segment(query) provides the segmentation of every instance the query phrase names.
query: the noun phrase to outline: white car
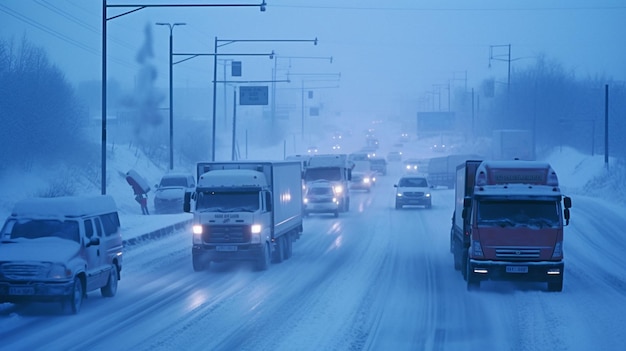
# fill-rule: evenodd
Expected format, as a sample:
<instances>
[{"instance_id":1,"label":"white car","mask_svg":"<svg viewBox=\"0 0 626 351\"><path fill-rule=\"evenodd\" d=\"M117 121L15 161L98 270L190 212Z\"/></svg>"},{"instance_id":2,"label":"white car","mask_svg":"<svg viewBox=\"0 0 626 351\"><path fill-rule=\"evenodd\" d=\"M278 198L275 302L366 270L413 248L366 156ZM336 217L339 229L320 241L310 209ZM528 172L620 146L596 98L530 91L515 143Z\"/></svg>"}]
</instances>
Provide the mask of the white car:
<instances>
[{"instance_id":1,"label":"white car","mask_svg":"<svg viewBox=\"0 0 626 351\"><path fill-rule=\"evenodd\" d=\"M401 209L404 205L423 206L426 208L432 208L432 197L431 192L432 188L428 182L426 176L420 175L405 175L399 179L398 183L393 185L396 189L395 204L395 209Z\"/></svg>"},{"instance_id":2,"label":"white car","mask_svg":"<svg viewBox=\"0 0 626 351\"><path fill-rule=\"evenodd\" d=\"M182 213L185 193L195 192L195 182L193 174L181 173L168 173L161 178L160 183L155 185L154 206L155 211L157 214L170 213Z\"/></svg>"},{"instance_id":3,"label":"white car","mask_svg":"<svg viewBox=\"0 0 626 351\"><path fill-rule=\"evenodd\" d=\"M338 217L340 206L340 198L331 183L326 181L314 181L307 183L306 189L303 200L303 214L306 216L311 213L332 213L334 217Z\"/></svg>"}]
</instances>

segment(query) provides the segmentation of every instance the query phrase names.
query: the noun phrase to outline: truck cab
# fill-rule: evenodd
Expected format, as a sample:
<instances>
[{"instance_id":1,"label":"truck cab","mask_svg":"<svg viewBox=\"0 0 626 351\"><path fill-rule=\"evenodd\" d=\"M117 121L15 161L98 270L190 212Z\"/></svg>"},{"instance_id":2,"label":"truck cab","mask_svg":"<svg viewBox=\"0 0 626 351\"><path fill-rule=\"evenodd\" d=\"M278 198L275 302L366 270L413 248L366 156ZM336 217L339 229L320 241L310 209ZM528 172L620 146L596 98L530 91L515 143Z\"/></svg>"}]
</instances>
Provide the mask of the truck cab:
<instances>
[{"instance_id":1,"label":"truck cab","mask_svg":"<svg viewBox=\"0 0 626 351\"><path fill-rule=\"evenodd\" d=\"M458 233L453 244L455 257L455 267L460 268L470 289L479 287L482 280L512 280L546 282L550 291L561 291L563 286L564 263L563 258L563 228L569 224L571 199L561 193L556 173L549 164L543 162L515 160L517 161L483 161L475 169L475 178L468 174L464 185L473 185L473 189L461 199L457 195L457 204L462 204L461 211L458 206L455 215L462 230L452 229Z\"/></svg>"}]
</instances>

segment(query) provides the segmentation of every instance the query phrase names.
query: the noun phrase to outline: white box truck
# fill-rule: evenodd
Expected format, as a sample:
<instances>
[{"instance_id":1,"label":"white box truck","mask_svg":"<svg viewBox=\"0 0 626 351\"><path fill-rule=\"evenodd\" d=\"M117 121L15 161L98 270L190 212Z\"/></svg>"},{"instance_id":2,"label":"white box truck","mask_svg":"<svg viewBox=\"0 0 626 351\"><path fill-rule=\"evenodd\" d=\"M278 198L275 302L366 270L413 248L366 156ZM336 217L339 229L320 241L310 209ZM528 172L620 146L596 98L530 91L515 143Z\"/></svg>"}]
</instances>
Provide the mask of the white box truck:
<instances>
[{"instance_id":1,"label":"white box truck","mask_svg":"<svg viewBox=\"0 0 626 351\"><path fill-rule=\"evenodd\" d=\"M193 212L193 236L192 255L193 269L197 271L206 270L211 262L226 261L253 261L258 270L266 270L272 260L278 263L292 256L292 243L299 238L303 230L302 217L302 194L301 163L292 161L258 162L235 162L202 162L197 164L197 183L196 191L186 196L184 206L185 212ZM195 198L195 208L191 208L191 196Z\"/></svg>"}]
</instances>

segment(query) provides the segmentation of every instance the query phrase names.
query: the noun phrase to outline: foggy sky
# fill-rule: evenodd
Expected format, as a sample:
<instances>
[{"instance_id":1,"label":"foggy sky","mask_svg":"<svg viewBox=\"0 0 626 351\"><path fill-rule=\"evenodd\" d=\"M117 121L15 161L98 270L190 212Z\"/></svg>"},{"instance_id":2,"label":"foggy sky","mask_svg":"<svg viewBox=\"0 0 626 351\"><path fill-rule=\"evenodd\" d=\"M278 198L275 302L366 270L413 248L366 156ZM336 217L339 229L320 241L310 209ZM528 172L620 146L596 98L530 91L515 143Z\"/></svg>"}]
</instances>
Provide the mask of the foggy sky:
<instances>
[{"instance_id":1,"label":"foggy sky","mask_svg":"<svg viewBox=\"0 0 626 351\"><path fill-rule=\"evenodd\" d=\"M507 61L493 61L489 69L489 46L511 44L511 65L513 70L533 63L533 58L543 54L560 62L578 77L604 75L619 81L626 81L626 49L620 36L626 32L626 4L621 0L500 1L467 1L463 0L431 1L403 0L378 1L366 0L343 1L331 0L267 0L267 10L263 13L256 7L224 8L147 8L107 22L108 38L108 76L130 86L136 85L138 67L135 57L142 43L144 26L157 22L186 22L185 26L174 27L174 53L212 53L216 37L220 39L305 40L318 38L318 46L303 42L283 43L255 43L237 42L220 47L219 53L265 53L274 50L281 59L275 62L265 57L219 57L243 61L243 80L270 80L276 64L277 79L284 79L288 69L293 75L291 84L279 83L279 89L299 89L304 78L307 85L340 86L318 91L345 115L352 114L376 118L391 114L415 113L418 99L437 85L463 86L466 73L468 88L477 87L484 78L493 77L498 81L507 81ZM21 36L46 49L51 61L59 67L73 84L101 78L101 2L78 0L3 0L0 4L0 38L20 42ZM208 55L174 65L174 88L211 86L213 60ZM168 83L168 27L153 25L155 63L158 71L155 85L166 91ZM134 1L109 0L106 4L175 3L171 0ZM311 82L323 78L326 73L341 73L340 82ZM129 9L109 8L106 13L110 17ZM222 79L223 61L218 67L218 79ZM257 4L261 1L219 2ZM196 0L186 0L177 3L200 3ZM495 54L507 54L501 47Z\"/></svg>"}]
</instances>

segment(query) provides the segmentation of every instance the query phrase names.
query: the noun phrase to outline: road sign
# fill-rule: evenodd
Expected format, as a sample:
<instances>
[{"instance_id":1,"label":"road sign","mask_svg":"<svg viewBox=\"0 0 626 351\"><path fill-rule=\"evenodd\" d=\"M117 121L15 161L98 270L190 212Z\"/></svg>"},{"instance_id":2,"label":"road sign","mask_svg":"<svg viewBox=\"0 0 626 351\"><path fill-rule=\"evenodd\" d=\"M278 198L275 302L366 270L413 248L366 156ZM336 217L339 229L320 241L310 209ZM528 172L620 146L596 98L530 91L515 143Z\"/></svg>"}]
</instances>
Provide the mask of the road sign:
<instances>
[{"instance_id":1,"label":"road sign","mask_svg":"<svg viewBox=\"0 0 626 351\"><path fill-rule=\"evenodd\" d=\"M268 105L268 86L240 86L239 89L240 95L239 97L240 105Z\"/></svg>"},{"instance_id":2,"label":"road sign","mask_svg":"<svg viewBox=\"0 0 626 351\"><path fill-rule=\"evenodd\" d=\"M236 76L238 77L242 75L242 62L240 61L232 61L231 68L231 75L235 77Z\"/></svg>"}]
</instances>

